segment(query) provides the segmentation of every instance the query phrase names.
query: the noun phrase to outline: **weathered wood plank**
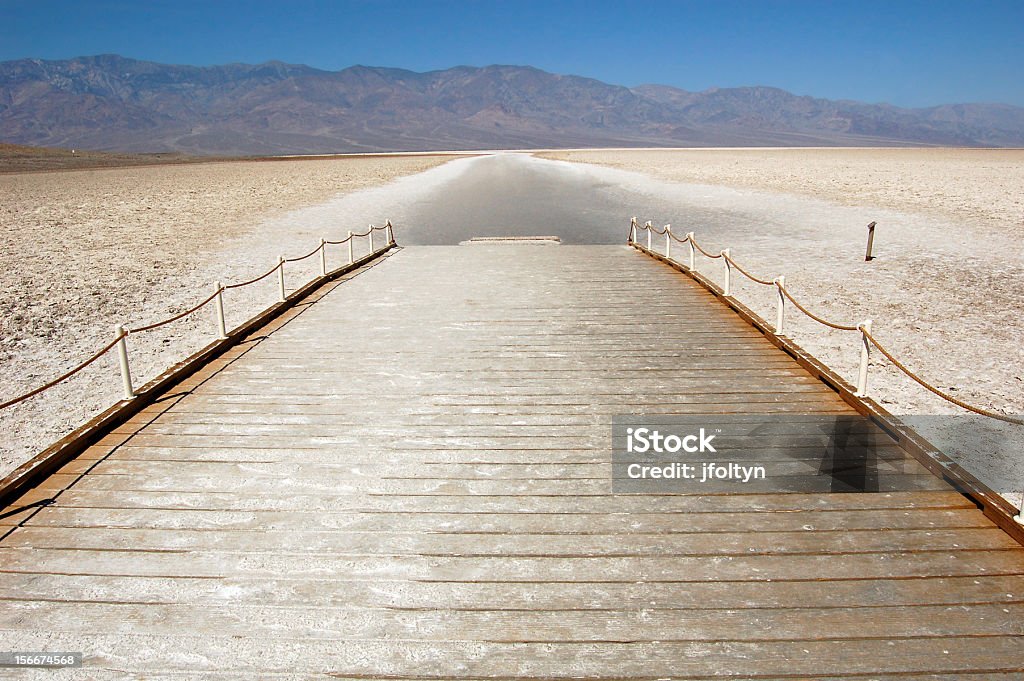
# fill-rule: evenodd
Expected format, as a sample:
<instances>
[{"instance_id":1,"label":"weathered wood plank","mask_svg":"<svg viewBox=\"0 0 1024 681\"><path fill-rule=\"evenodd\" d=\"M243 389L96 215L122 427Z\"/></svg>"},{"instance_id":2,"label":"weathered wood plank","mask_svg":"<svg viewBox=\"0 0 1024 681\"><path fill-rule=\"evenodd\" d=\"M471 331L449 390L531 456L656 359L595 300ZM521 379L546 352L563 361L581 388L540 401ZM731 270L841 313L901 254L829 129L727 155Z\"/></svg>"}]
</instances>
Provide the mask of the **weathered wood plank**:
<instances>
[{"instance_id":1,"label":"weathered wood plank","mask_svg":"<svg viewBox=\"0 0 1024 681\"><path fill-rule=\"evenodd\" d=\"M473 641L355 640L341 646L332 641L306 641L300 647L290 640L219 638L204 637L200 632L184 632L178 636L128 637L116 634L89 634L88 640L96 652L86 658L87 664L116 669L131 669L146 673L185 667L195 674L210 669L233 669L261 675L265 669L277 673L305 674L331 672L340 676L400 678L413 665L419 678L475 679L508 677L510 668L524 678L609 678L608 670L616 670L615 676L647 679L718 676L725 670L737 675L792 676L899 674L907 672L1020 671L1019 636L841 640L834 641L574 643L486 643ZM20 631L8 634L8 639L16 649L33 650L48 646L65 650L82 648L83 637L74 634ZM196 646L202 646L203 655L195 654ZM256 642L261 654L252 654Z\"/></svg>"},{"instance_id":2,"label":"weathered wood plank","mask_svg":"<svg viewBox=\"0 0 1024 681\"><path fill-rule=\"evenodd\" d=\"M321 494L332 493L400 496L409 495L490 496L575 496L604 497L612 493L612 479L551 479L509 480L430 478L387 478L338 480L322 477L296 477L276 476L271 478L249 475L226 482L220 479L193 473L183 473L172 477L158 478L143 474L100 475L54 474L36 488L41 492L65 490L74 485L77 489L112 492L145 491L169 491L184 493L197 491L222 492L229 489L254 495L269 487L290 491L296 494ZM741 485L737 482L735 490L716 490L713 495L698 486L681 484L671 491L681 494L712 496L716 494L802 492L832 493L835 482L832 478L815 473L801 474L795 473L772 479L753 479ZM878 477L876 489L883 492L917 490L923 491L948 489L948 485L935 477L911 473L894 473ZM845 486L839 491L849 491Z\"/></svg>"},{"instance_id":3,"label":"weathered wood plank","mask_svg":"<svg viewBox=\"0 0 1024 681\"><path fill-rule=\"evenodd\" d=\"M342 555L399 555L453 557L504 557L713 556L739 556L789 554L845 554L898 551L913 545L916 551L1019 549L1015 541L995 527L980 529L952 529L840 531L725 531L714 533L602 534L451 533L414 531L362 532L263 529L257 532L242 530L173 530L122 528L21 527L3 541L6 548L159 551L191 551L245 553L300 553Z\"/></svg>"},{"instance_id":4,"label":"weathered wood plank","mask_svg":"<svg viewBox=\"0 0 1024 681\"><path fill-rule=\"evenodd\" d=\"M340 641L403 638L440 642L464 640L492 643L587 642L605 643L726 641L762 641L769 630L773 641L813 641L875 638L888 639L1024 635L1024 604L806 609L745 609L661 610L657 609L568 611L452 610L445 608L417 610L271 606L250 602L196 608L192 605L28 602L6 601L0 612L0 631L12 629L83 634L98 632L158 636L170 628L185 632L195 629L215 638L249 638L300 642L312 639Z\"/></svg>"},{"instance_id":5,"label":"weathered wood plank","mask_svg":"<svg viewBox=\"0 0 1024 681\"><path fill-rule=\"evenodd\" d=\"M903 579L933 576L952 576L1018 575L1024 554L1015 549L935 551L906 551L882 553L831 554L825 553L764 555L679 557L506 557L454 557L450 556L299 554L257 554L198 551L118 551L4 547L0 548L0 572L152 576L223 577L227 576L316 578L331 581L339 578L364 580L397 579L432 581L548 581L557 582L630 581L659 582L803 580L811 579L832 580L875 578Z\"/></svg>"},{"instance_id":6,"label":"weathered wood plank","mask_svg":"<svg viewBox=\"0 0 1024 681\"><path fill-rule=\"evenodd\" d=\"M613 534L617 535L733 532L739 528L749 532L842 531L896 529L911 530L993 528L992 522L971 508L953 509L928 508L880 513L873 509L832 511L734 512L714 513L655 512L635 513L443 513L422 511L400 512L339 512L293 509L285 511L267 510L236 511L159 508L100 508L73 505L62 498L61 503L39 509L32 519L31 527L102 528L114 527L164 529L283 531L345 530L351 532L385 532L398 530L412 532L481 533ZM3 524L13 525L17 519L13 517Z\"/></svg>"},{"instance_id":7,"label":"weathered wood plank","mask_svg":"<svg viewBox=\"0 0 1024 681\"><path fill-rule=\"evenodd\" d=\"M346 580L344 573L329 582L314 578L254 578L235 576L222 578L148 577L0 572L0 600L35 602L150 603L227 606L240 601L278 607L343 607L412 610L448 609L453 610L679 610L789 608L884 607L987 604L1006 606L1024 604L1024 575L998 575L894 580L885 578L844 580L658 582L657 589L638 581L549 582L545 581L493 582L434 582L381 579L374 581Z\"/></svg>"},{"instance_id":8,"label":"weathered wood plank","mask_svg":"<svg viewBox=\"0 0 1024 681\"><path fill-rule=\"evenodd\" d=\"M104 491L71 488L60 493L59 503L75 507L119 508L243 510L300 510L376 512L527 513L578 513L600 515L609 513L640 514L655 512L716 513L757 511L788 512L806 510L841 511L861 509L883 512L922 509L972 508L971 502L952 490L886 492L869 494L753 494L708 496L686 495L633 495L603 496L599 502L590 496L512 495L369 495L356 497L347 493L335 491L317 494L298 494L276 489L255 497L250 494L234 492L161 491L157 490L123 491L114 496ZM8 509L51 499L54 490L36 488Z\"/></svg>"}]
</instances>

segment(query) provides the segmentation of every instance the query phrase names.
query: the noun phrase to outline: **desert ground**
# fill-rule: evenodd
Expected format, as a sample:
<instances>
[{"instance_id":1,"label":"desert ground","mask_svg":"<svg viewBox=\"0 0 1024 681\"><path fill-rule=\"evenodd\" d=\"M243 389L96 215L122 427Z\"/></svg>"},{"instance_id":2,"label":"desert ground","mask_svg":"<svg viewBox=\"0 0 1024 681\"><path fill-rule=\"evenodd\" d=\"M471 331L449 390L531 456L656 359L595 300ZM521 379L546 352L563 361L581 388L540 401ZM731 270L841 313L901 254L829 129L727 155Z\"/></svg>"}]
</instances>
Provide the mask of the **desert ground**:
<instances>
[{"instance_id":1,"label":"desert ground","mask_svg":"<svg viewBox=\"0 0 1024 681\"><path fill-rule=\"evenodd\" d=\"M0 266L3 288L0 311L0 399L5 400L40 385L82 361L111 340L115 324L136 325L156 321L186 309L208 295L216 279L226 284L251 278L275 264L277 253L290 257L307 253L319 240L275 222L272 236L263 227L294 209L419 172L450 160L442 156L395 156L320 160L232 162L0 174ZM8 472L119 398L116 361L110 353L79 375L37 397L0 413L0 475ZM129 343L136 386L211 341L212 310L207 309L160 330L132 336ZM272 277L258 285L225 294L229 326L237 325L277 299ZM314 257L290 270L294 289L309 279L319 265ZM348 230L363 231L367 225L338 223L319 236L334 240L343 238ZM341 265L343 247L334 247L331 266Z\"/></svg>"},{"instance_id":2,"label":"desert ground","mask_svg":"<svg viewBox=\"0 0 1024 681\"><path fill-rule=\"evenodd\" d=\"M544 153L542 157L594 164L647 174L674 182L713 185L816 197L839 205L889 209L900 212L930 215L945 221L964 222L985 229L1006 229L1019 235L1024 226L1024 150L989 149L835 148L771 148L747 149L598 150Z\"/></svg>"}]
</instances>

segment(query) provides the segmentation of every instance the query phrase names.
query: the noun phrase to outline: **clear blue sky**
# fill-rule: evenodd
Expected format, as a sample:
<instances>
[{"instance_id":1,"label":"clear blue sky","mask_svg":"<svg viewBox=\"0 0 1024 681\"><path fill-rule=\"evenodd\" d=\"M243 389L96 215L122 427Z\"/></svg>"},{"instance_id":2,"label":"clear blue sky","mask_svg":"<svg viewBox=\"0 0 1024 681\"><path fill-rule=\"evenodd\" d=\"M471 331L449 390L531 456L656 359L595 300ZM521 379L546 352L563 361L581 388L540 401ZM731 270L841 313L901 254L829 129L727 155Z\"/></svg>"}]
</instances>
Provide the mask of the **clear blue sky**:
<instances>
[{"instance_id":1,"label":"clear blue sky","mask_svg":"<svg viewBox=\"0 0 1024 681\"><path fill-rule=\"evenodd\" d=\"M0 0L0 60L34 57L50 59L105 53L161 62L200 65L277 60L335 70L355 64L401 67L422 72L456 65L529 64L552 72L584 75L617 84L663 83L691 90L744 85L773 85L801 94L912 106L975 101L1000 101L1024 106L1024 0L981 0L957 2L905 0L819 1L742 0L654 2L551 1L467 2L392 2L305 0L207 0L99 0L72 2L61 0Z\"/></svg>"}]
</instances>

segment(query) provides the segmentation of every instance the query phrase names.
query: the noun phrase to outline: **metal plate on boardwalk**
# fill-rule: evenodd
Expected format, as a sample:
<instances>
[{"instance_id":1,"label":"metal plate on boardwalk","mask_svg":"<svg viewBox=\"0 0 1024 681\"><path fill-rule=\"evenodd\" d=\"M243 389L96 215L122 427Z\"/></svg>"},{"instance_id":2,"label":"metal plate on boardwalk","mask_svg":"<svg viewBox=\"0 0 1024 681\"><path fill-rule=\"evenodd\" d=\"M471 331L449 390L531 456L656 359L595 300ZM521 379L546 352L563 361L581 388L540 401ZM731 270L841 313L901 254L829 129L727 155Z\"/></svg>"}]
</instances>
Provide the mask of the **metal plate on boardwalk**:
<instances>
[{"instance_id":1,"label":"metal plate on boardwalk","mask_svg":"<svg viewBox=\"0 0 1024 681\"><path fill-rule=\"evenodd\" d=\"M933 489L937 479L897 445L894 439L869 419L853 415L624 415L612 417L612 492L617 493L652 494L807 493L851 493L904 491Z\"/></svg>"}]
</instances>

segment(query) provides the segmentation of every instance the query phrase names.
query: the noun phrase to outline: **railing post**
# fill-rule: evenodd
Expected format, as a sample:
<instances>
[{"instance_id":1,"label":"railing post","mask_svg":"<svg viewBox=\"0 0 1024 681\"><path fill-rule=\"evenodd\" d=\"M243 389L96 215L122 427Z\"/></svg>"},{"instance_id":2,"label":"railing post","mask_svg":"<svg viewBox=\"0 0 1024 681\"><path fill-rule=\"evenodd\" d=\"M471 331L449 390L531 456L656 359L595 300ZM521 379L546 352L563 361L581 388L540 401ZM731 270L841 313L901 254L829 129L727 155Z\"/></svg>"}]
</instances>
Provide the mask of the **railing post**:
<instances>
[{"instance_id":1,"label":"railing post","mask_svg":"<svg viewBox=\"0 0 1024 681\"><path fill-rule=\"evenodd\" d=\"M629 236L627 242L627 244L631 245L636 243L637 218L634 215L631 220Z\"/></svg>"},{"instance_id":2,"label":"railing post","mask_svg":"<svg viewBox=\"0 0 1024 681\"><path fill-rule=\"evenodd\" d=\"M776 287L777 298L776 323L775 334L782 337L785 333L785 296L782 289L785 285L785 276L780 276L774 280Z\"/></svg>"},{"instance_id":3,"label":"railing post","mask_svg":"<svg viewBox=\"0 0 1024 681\"><path fill-rule=\"evenodd\" d=\"M393 233L393 227L389 219L386 221L386 225L388 240L388 245L394 245L395 241Z\"/></svg>"},{"instance_id":4,"label":"railing post","mask_svg":"<svg viewBox=\"0 0 1024 681\"><path fill-rule=\"evenodd\" d=\"M369 250L371 254L374 252L374 227L371 223L369 226L369 235L368 233L369 241Z\"/></svg>"},{"instance_id":5,"label":"railing post","mask_svg":"<svg viewBox=\"0 0 1024 681\"><path fill-rule=\"evenodd\" d=\"M128 357L126 340L128 332L123 325L117 325L115 328L116 335L119 339L117 343L117 349L123 388L124 399L129 400L135 397Z\"/></svg>"},{"instance_id":6,"label":"railing post","mask_svg":"<svg viewBox=\"0 0 1024 681\"><path fill-rule=\"evenodd\" d=\"M349 264L354 264L354 240L353 231L349 230L348 233L348 240L349 260Z\"/></svg>"},{"instance_id":7,"label":"railing post","mask_svg":"<svg viewBox=\"0 0 1024 681\"><path fill-rule=\"evenodd\" d=\"M730 259L730 249L726 249L720 252L725 266L724 293L726 297L731 296L731 273L732 269Z\"/></svg>"},{"instance_id":8,"label":"railing post","mask_svg":"<svg viewBox=\"0 0 1024 681\"><path fill-rule=\"evenodd\" d=\"M322 277L327 275L326 247L326 239L322 238L320 240L320 255L321 275Z\"/></svg>"},{"instance_id":9,"label":"railing post","mask_svg":"<svg viewBox=\"0 0 1024 681\"><path fill-rule=\"evenodd\" d=\"M225 314L223 300L223 294L224 288L221 282L217 280L214 285L216 295L214 300L215 304L217 330L219 339L227 339Z\"/></svg>"},{"instance_id":10,"label":"railing post","mask_svg":"<svg viewBox=\"0 0 1024 681\"><path fill-rule=\"evenodd\" d=\"M282 254L278 259L278 272L279 294L279 302L286 302L285 273L284 275L285 258Z\"/></svg>"},{"instance_id":11,"label":"railing post","mask_svg":"<svg viewBox=\"0 0 1024 681\"><path fill-rule=\"evenodd\" d=\"M856 395L860 397L866 397L868 385L868 370L870 355L870 343L868 336L871 330L872 321L869 318L857 327L861 332L861 354Z\"/></svg>"},{"instance_id":12,"label":"railing post","mask_svg":"<svg viewBox=\"0 0 1024 681\"><path fill-rule=\"evenodd\" d=\"M694 236L694 232L689 232L686 236L689 249L689 268L691 271L695 271L695 255Z\"/></svg>"},{"instance_id":13,"label":"railing post","mask_svg":"<svg viewBox=\"0 0 1024 681\"><path fill-rule=\"evenodd\" d=\"M665 227L665 255L667 259L671 259L671 225L667 224Z\"/></svg>"},{"instance_id":14,"label":"railing post","mask_svg":"<svg viewBox=\"0 0 1024 681\"><path fill-rule=\"evenodd\" d=\"M652 250L652 240L653 230L652 221L645 222L645 228L647 231L647 249L648 251Z\"/></svg>"},{"instance_id":15,"label":"railing post","mask_svg":"<svg viewBox=\"0 0 1024 681\"><path fill-rule=\"evenodd\" d=\"M875 229L877 223L873 221L867 225L868 233L865 257L865 261L871 261L873 258L872 249L873 251L873 241Z\"/></svg>"}]
</instances>

